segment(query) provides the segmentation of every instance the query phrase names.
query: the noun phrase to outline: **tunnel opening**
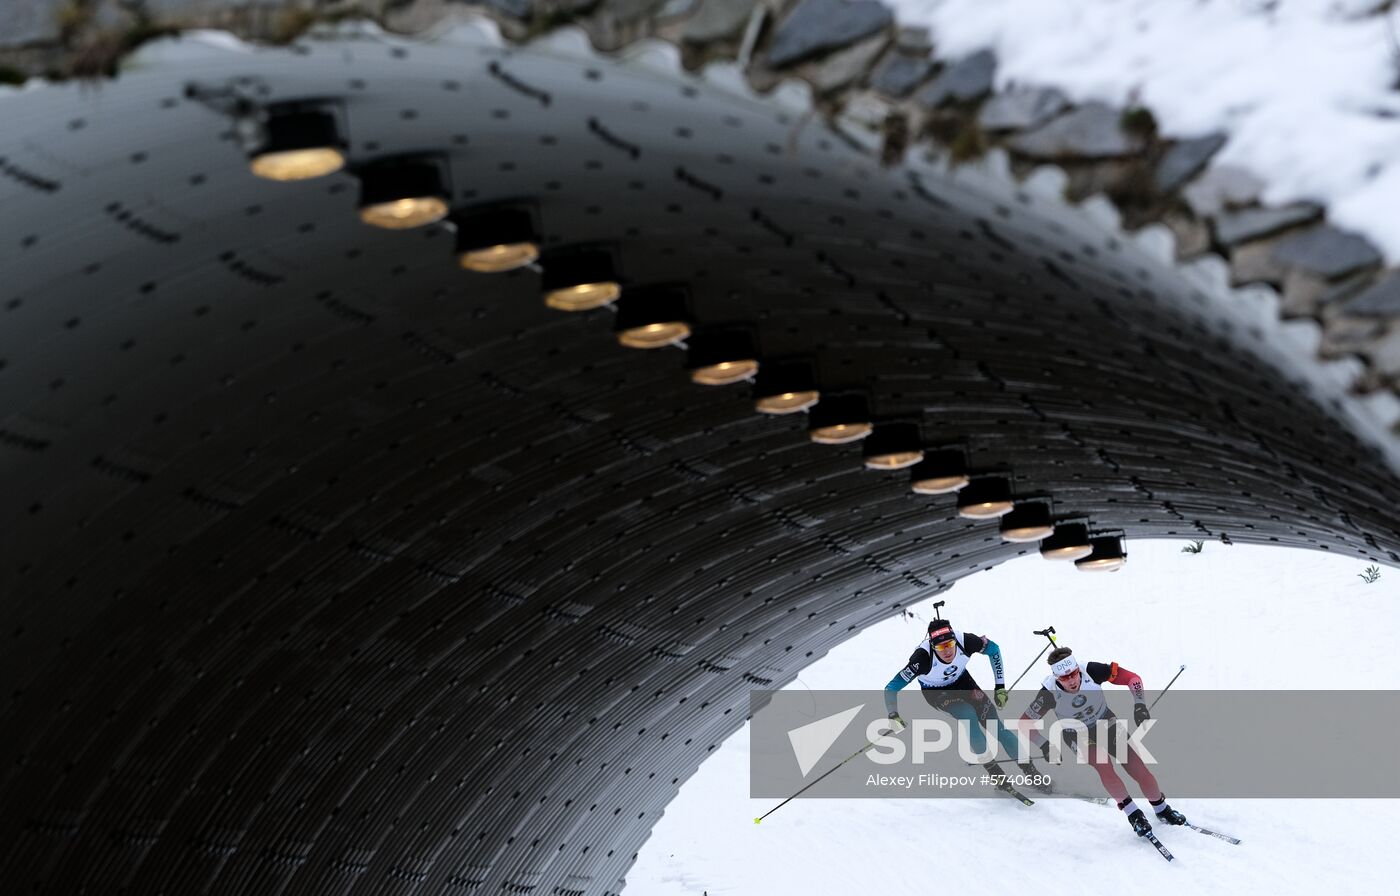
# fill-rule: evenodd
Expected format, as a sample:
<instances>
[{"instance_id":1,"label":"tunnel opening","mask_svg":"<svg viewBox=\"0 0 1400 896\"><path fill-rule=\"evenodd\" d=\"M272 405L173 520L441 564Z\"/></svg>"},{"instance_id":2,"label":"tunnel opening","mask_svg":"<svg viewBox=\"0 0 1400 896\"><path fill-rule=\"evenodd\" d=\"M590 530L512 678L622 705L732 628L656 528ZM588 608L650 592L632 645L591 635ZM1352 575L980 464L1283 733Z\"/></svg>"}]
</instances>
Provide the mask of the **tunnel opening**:
<instances>
[{"instance_id":1,"label":"tunnel opening","mask_svg":"<svg viewBox=\"0 0 1400 896\"><path fill-rule=\"evenodd\" d=\"M1112 806L1093 803L1105 793L1093 773L1074 759L1053 762L1033 752L1036 768L1074 798L1046 798L1029 783L1020 788L1036 800L1030 809L991 793L966 801L916 778L861 797L804 795L788 803L750 792L754 776L764 772L752 718L725 740L682 787L640 850L625 892L668 894L759 890L856 892L874 879L903 882L927 876L930 837L939 836L941 852L955 847L958 863L1051 880L1082 874L1132 882L1150 891L1181 886L1250 892L1325 870L1350 885L1362 885L1379 873L1364 857L1392 832L1397 814L1394 800L1236 799L1191 791L1192 769L1159 754L1153 771L1172 804L1197 822L1245 838L1238 848L1162 831L1178 860L1158 870L1139 850L1110 848L1127 828ZM825 707L844 698L879 701L879 689L916 646L934 615L999 643L1012 696L998 717L1012 720L1027 708L1052 672L1046 661L1046 640L1033 631L1054 628L1056 639L1083 662L1117 662L1142 676L1159 724L1187 724L1218 747L1221 761L1248 748L1199 721L1192 702L1210 699L1246 704L1264 691L1321 691L1359 686L1376 696L1396 683L1387 658L1397 627L1387 569L1372 581L1364 561L1302 549L1144 539L1133 541L1131 564L1113 576L1082 576L1033 558L1019 558L969 578L934 601L924 600L867 627L799 672L783 689L797 696L802 722L818 722ZM1324 620L1323 629L1353 633L1347 653L1358 662L1341 677L1310 673L1317 658L1295 626L1303 617ZM975 655L968 668L979 685L990 692L994 669L986 656ZM813 767L814 779L846 757L833 749ZM1294 729L1285 721L1275 733L1306 738L1312 726ZM910 770L897 763L871 769L893 776ZM1365 768L1375 757L1364 748L1353 759ZM1140 797L1137 783L1121 773L1130 794Z\"/></svg>"}]
</instances>

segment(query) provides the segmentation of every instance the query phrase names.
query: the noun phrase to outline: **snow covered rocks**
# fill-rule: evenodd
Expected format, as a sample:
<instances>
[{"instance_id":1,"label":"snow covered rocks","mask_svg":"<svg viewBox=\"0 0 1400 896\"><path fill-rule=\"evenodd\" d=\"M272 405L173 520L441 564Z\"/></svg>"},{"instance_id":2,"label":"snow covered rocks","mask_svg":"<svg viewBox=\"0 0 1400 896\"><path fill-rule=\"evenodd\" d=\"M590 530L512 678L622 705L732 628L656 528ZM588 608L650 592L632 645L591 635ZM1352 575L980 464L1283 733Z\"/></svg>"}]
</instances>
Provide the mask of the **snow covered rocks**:
<instances>
[{"instance_id":1,"label":"snow covered rocks","mask_svg":"<svg viewBox=\"0 0 1400 896\"><path fill-rule=\"evenodd\" d=\"M791 14L779 24L768 50L767 61L775 69L786 68L796 63L846 47L861 39L890 28L893 23L893 14L888 8L873 0L802 0Z\"/></svg>"},{"instance_id":2,"label":"snow covered rocks","mask_svg":"<svg viewBox=\"0 0 1400 896\"><path fill-rule=\"evenodd\" d=\"M109 75L121 57L152 36L213 26L249 40L284 43L352 8L393 32L419 34L470 7L491 17L507 41L527 41L555 28L576 24L596 49L615 53L649 37L673 42L688 70L723 61L754 90L767 91L794 80L808 83L816 110L877 149L881 165L897 165L910 150L938 154L954 164L974 162L1003 149L1018 179L1050 164L1066 171L1066 199L1108 198L1125 230L1163 223L1172 233L1178 261L1213 252L1228 261L1230 285L1265 285L1280 292L1283 316L1318 320L1327 357L1352 354L1365 369L1356 386L1400 392L1400 314L1385 259L1400 260L1400 230L1393 212L1400 176L1394 127L1397 75L1382 0L1338 0L1325 4L1165 4L1129 0L1087 13L1075 6L1019 0L990 4L961 0L932 4L907 0L483 0L468 4L438 0L319 4L310 12L304 0L174 0L134 5L118 0L12 0L0 9L0 84L31 76Z\"/></svg>"},{"instance_id":3,"label":"snow covered rocks","mask_svg":"<svg viewBox=\"0 0 1400 896\"><path fill-rule=\"evenodd\" d=\"M1123 112L1100 102L1090 102L1008 141L1008 146L1015 152L1031 159L1073 161L1130 156L1143 150L1147 144L1141 134L1131 133L1122 126Z\"/></svg>"}]
</instances>

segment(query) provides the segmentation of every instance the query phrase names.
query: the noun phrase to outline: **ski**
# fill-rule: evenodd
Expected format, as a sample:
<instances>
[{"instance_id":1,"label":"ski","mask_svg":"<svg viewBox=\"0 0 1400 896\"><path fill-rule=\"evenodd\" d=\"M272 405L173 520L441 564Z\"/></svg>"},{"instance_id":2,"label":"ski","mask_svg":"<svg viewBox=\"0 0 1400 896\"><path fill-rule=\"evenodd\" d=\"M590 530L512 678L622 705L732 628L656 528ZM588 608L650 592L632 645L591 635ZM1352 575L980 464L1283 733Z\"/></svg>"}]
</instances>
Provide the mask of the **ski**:
<instances>
[{"instance_id":1,"label":"ski","mask_svg":"<svg viewBox=\"0 0 1400 896\"><path fill-rule=\"evenodd\" d=\"M1108 806L1112 805L1112 801L1108 797L1096 796L1081 793L1065 791L1054 791L1053 795L1068 797L1101 806Z\"/></svg>"},{"instance_id":2,"label":"ski","mask_svg":"<svg viewBox=\"0 0 1400 896\"><path fill-rule=\"evenodd\" d=\"M996 791L1012 798L1016 799L1026 806L1032 806L1035 804L1033 800L1024 795L1009 784L1002 783L993 785Z\"/></svg>"},{"instance_id":3,"label":"ski","mask_svg":"<svg viewBox=\"0 0 1400 896\"><path fill-rule=\"evenodd\" d=\"M1214 837L1234 845L1239 845L1242 841L1237 838L1214 831L1188 822L1185 826L1203 834Z\"/></svg>"},{"instance_id":4,"label":"ski","mask_svg":"<svg viewBox=\"0 0 1400 896\"><path fill-rule=\"evenodd\" d=\"M1141 836L1153 845L1160 854L1168 861L1173 861L1174 857L1170 851L1163 845L1153 833L1150 831Z\"/></svg>"}]
</instances>

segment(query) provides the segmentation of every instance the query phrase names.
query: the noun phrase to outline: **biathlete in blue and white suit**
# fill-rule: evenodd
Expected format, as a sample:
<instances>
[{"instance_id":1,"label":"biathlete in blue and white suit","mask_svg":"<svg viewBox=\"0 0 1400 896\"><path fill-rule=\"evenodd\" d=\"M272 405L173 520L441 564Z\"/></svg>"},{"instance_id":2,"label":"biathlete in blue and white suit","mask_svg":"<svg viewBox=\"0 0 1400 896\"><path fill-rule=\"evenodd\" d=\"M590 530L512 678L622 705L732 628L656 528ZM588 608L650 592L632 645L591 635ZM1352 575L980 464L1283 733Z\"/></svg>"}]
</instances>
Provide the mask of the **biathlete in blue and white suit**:
<instances>
[{"instance_id":1,"label":"biathlete in blue and white suit","mask_svg":"<svg viewBox=\"0 0 1400 896\"><path fill-rule=\"evenodd\" d=\"M897 711L897 692L916 679L924 697L931 707L968 722L969 746L978 756L986 750L987 744L984 727L990 719L996 719L998 741L1011 757L1019 754L1016 734L1001 722L996 710L1007 703L1008 693L1004 685L1004 669L1000 650L996 643L985 637L955 630L947 620L937 619L929 624L928 635L913 652L907 664L885 685L885 701L889 717L902 725L906 724ZM992 666L995 683L995 708L968 670L971 654L986 653ZM1025 775L1040 775L1030 761L1019 765ZM984 764L992 774L1004 774L996 759Z\"/></svg>"}]
</instances>

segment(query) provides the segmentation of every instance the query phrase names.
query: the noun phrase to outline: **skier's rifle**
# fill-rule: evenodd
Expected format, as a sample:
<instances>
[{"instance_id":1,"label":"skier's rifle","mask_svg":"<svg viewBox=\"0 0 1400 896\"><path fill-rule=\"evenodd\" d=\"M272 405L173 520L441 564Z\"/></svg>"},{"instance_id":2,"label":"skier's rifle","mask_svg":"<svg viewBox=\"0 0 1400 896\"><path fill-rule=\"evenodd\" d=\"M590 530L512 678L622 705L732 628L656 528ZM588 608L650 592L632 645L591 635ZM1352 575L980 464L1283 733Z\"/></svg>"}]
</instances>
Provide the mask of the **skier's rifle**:
<instances>
[{"instance_id":1,"label":"skier's rifle","mask_svg":"<svg viewBox=\"0 0 1400 896\"><path fill-rule=\"evenodd\" d=\"M1046 637L1049 643L1044 647L1031 663L1012 684L1008 690L1014 689L1019 682L1035 665L1048 649L1057 645L1054 636L1056 631L1053 626L1049 626L1043 630L1033 631L1033 634L1038 636L1042 635Z\"/></svg>"},{"instance_id":2,"label":"skier's rifle","mask_svg":"<svg viewBox=\"0 0 1400 896\"><path fill-rule=\"evenodd\" d=\"M1178 672L1152 703L1148 708L1150 713L1151 710L1162 698L1174 683L1186 669L1186 665L1182 664L1180 667Z\"/></svg>"}]
</instances>

